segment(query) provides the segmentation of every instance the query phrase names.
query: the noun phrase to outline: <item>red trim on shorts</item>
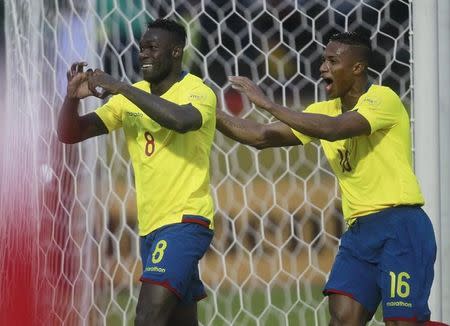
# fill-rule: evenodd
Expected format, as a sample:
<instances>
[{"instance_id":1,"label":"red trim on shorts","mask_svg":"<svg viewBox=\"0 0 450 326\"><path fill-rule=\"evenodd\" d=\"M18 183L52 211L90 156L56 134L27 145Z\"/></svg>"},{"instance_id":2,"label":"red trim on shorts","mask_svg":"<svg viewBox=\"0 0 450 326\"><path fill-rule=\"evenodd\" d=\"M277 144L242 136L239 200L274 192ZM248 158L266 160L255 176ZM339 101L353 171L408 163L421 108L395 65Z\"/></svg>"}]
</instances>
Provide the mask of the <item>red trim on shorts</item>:
<instances>
[{"instance_id":1,"label":"red trim on shorts","mask_svg":"<svg viewBox=\"0 0 450 326\"><path fill-rule=\"evenodd\" d=\"M201 225L207 228L209 228L210 222L209 220L205 220L203 217L202 219L194 217L195 216L183 216L182 219L182 223L193 223Z\"/></svg>"},{"instance_id":2,"label":"red trim on shorts","mask_svg":"<svg viewBox=\"0 0 450 326\"><path fill-rule=\"evenodd\" d=\"M449 325L438 322L432 321L418 320L417 317L408 318L400 317L388 317L383 319L385 321L397 321L416 322L422 322L426 323L423 325L428 326L447 326Z\"/></svg>"},{"instance_id":3,"label":"red trim on shorts","mask_svg":"<svg viewBox=\"0 0 450 326\"><path fill-rule=\"evenodd\" d=\"M166 288L173 293L178 297L178 299L182 300L182 298L178 291L170 285L168 281L159 282L146 278L141 277L140 280L142 282L148 283L165 287Z\"/></svg>"},{"instance_id":4,"label":"red trim on shorts","mask_svg":"<svg viewBox=\"0 0 450 326\"><path fill-rule=\"evenodd\" d=\"M333 294L343 295L349 297L354 300L357 301L353 295L349 293L343 291L332 289L328 289L323 291L324 295L328 295Z\"/></svg>"}]
</instances>

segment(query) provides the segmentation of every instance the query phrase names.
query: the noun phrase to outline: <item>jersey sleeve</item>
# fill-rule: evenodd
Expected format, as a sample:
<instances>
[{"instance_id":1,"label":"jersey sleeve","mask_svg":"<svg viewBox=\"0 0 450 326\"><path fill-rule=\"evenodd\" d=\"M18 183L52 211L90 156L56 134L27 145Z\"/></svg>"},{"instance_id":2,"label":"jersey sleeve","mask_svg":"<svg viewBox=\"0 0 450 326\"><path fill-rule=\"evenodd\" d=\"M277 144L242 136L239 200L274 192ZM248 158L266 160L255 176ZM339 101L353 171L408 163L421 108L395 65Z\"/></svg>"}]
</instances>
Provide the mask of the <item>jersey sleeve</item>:
<instances>
[{"instance_id":1,"label":"jersey sleeve","mask_svg":"<svg viewBox=\"0 0 450 326\"><path fill-rule=\"evenodd\" d=\"M393 91L388 88L385 88L374 91L370 91L364 94L359 100L355 107L355 111L359 113L369 122L371 129L371 134L381 129L389 129L398 123L401 117L403 106L400 99Z\"/></svg>"},{"instance_id":2,"label":"jersey sleeve","mask_svg":"<svg viewBox=\"0 0 450 326\"><path fill-rule=\"evenodd\" d=\"M201 114L202 118L202 126L208 121L215 118L215 113L217 101L215 93L208 87L203 84L202 85L192 89L186 93L186 97L185 102L189 103L197 109L198 109Z\"/></svg>"},{"instance_id":3,"label":"jersey sleeve","mask_svg":"<svg viewBox=\"0 0 450 326\"><path fill-rule=\"evenodd\" d=\"M304 145L314 140L314 138L306 135L292 128L291 129L293 133L302 143ZM319 104L321 103L314 103L310 105L302 112L305 113L324 113L320 109L321 106Z\"/></svg>"},{"instance_id":4,"label":"jersey sleeve","mask_svg":"<svg viewBox=\"0 0 450 326\"><path fill-rule=\"evenodd\" d=\"M109 132L111 132L121 127L122 127L122 117L123 99L123 95L115 95L110 98L105 104L95 110L95 112L100 118L103 122L107 128Z\"/></svg>"}]
</instances>

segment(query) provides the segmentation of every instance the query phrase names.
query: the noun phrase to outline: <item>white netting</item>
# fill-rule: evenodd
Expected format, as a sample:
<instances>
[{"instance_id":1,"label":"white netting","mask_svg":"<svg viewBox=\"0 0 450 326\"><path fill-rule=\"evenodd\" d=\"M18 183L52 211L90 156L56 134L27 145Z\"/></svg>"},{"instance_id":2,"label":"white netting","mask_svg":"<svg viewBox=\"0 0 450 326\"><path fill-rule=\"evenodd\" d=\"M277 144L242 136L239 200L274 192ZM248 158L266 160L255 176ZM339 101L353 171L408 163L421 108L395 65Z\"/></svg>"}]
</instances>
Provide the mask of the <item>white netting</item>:
<instances>
[{"instance_id":1,"label":"white netting","mask_svg":"<svg viewBox=\"0 0 450 326\"><path fill-rule=\"evenodd\" d=\"M51 284L53 320L64 324L107 325L132 325L138 292L138 280L141 270L136 232L136 214L133 175L122 132L70 146L64 146L57 141L55 128L57 115L65 93L65 71L72 61L84 60L130 82L139 80L137 59L139 39L146 27L146 22L160 16L170 16L187 25L189 39L184 64L192 73L202 76L217 91L224 106L232 113L265 122L273 121L271 117L250 107L227 83L227 76L236 74L245 75L258 82L277 101L298 110L316 100L325 99L325 93L320 86L319 65L326 40L335 32L356 30L370 34L374 51L371 74L373 80L393 87L410 107L410 3L402 0L269 0L265 1L193 0L157 1L127 0L6 0L7 36L8 110L37 123L33 135L37 141L35 163L40 174L36 179L41 203L41 254L51 272L55 274L45 280ZM327 302L320 293L337 250L338 240L344 229L337 183L318 145L257 151L229 140L218 133L211 156L212 188L216 205L216 233L212 246L201 263L202 280L206 283L209 297L198 305L200 322L205 325L327 325ZM96 100L83 102L82 112L87 112L101 103Z\"/></svg>"}]
</instances>

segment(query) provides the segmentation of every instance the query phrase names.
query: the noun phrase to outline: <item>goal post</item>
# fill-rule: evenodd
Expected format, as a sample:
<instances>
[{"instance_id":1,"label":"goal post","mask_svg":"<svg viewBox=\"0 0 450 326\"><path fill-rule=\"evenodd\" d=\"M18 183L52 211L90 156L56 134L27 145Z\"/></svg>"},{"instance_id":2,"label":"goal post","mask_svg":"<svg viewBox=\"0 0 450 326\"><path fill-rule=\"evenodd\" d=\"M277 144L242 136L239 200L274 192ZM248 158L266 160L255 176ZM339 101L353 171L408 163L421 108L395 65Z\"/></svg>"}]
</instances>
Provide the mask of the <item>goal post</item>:
<instances>
[{"instance_id":1,"label":"goal post","mask_svg":"<svg viewBox=\"0 0 450 326\"><path fill-rule=\"evenodd\" d=\"M61 145L56 136L57 116L65 94L65 71L72 61L87 61L92 68L98 67L129 83L141 79L137 59L139 39L145 30L147 22L161 16L174 18L186 26L188 34L184 65L187 70L202 77L217 93L221 107L231 114L266 122L275 121L269 115L250 106L248 101L230 87L227 76L238 74L247 76L261 85L271 98L298 111L312 102L325 99L325 93L320 84L319 66L326 41L335 32L358 31L369 35L375 52L370 71L371 82L389 85L398 92L413 118L418 118L418 105L413 101L411 35L414 31L411 1L401 0L304 0L298 1L204 0L200 1L86 0L6 0L7 76L7 116L16 115L34 125L27 132L27 138L34 140L31 157L35 172L30 176L37 219L33 220L39 231L39 257L44 262L37 277L43 277L51 297L46 303L54 321L72 325L132 325L137 301L141 268L137 233L134 176L122 131L74 145ZM318 143L298 147L257 150L237 143L217 132L211 155L211 189L215 204L215 235L212 245L200 264L201 275L209 296L199 304L200 325L325 325L328 320L327 300L321 293L337 250L339 239L344 229L338 185ZM88 112L101 104L100 100L84 100L80 111ZM382 325L379 312L369 325ZM448 284L448 273L442 272L439 283ZM416 145L416 161L423 147ZM420 46L421 39L414 38L414 46ZM433 301L433 311L438 308L439 302ZM442 184L441 190L448 189L448 184Z\"/></svg>"},{"instance_id":2,"label":"goal post","mask_svg":"<svg viewBox=\"0 0 450 326\"><path fill-rule=\"evenodd\" d=\"M448 198L450 183L449 167L450 153L446 140L450 135L450 94L445 88L449 81L450 66L445 62L450 54L450 43L447 33L450 27L450 20L448 16L450 5L448 1L432 0L425 1L413 1L413 32L414 110L415 164L416 172L426 199L425 209L430 216L434 226L438 248L435 269L435 276L430 299L430 306L435 319L450 322L450 265L444 254L450 249L450 241L444 232L450 228L450 206Z\"/></svg>"},{"instance_id":3,"label":"goal post","mask_svg":"<svg viewBox=\"0 0 450 326\"><path fill-rule=\"evenodd\" d=\"M441 207L440 214L441 221L439 230L440 234L439 248L441 261L441 281L435 285L442 289L442 296L437 305L441 304L442 310L442 321L450 323L450 260L445 259L445 254L449 252L450 248L450 239L446 235L445 230L450 230L450 202L447 197L450 192L450 169L448 169L450 158L450 149L444 140L450 139L450 92L447 91L447 87L450 83L450 66L446 62L446 58L450 58L450 41L446 35L446 31L450 31L450 15L446 14L450 12L450 1L438 0L438 31L439 39L438 43L439 63L439 115L440 145L439 155L440 163L440 203Z\"/></svg>"}]
</instances>

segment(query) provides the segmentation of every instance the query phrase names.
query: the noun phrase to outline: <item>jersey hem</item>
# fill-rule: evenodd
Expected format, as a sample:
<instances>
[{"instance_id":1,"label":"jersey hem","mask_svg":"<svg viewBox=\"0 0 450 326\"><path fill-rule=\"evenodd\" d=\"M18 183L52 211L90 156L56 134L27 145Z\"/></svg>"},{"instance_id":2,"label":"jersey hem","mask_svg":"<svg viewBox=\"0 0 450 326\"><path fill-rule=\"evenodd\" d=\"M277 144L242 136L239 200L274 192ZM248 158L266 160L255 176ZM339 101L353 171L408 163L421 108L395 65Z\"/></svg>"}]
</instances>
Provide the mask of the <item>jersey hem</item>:
<instances>
[{"instance_id":1,"label":"jersey hem","mask_svg":"<svg viewBox=\"0 0 450 326\"><path fill-rule=\"evenodd\" d=\"M198 215L183 214L181 222L184 223L191 223L198 224L205 227L209 229L211 222L210 220L202 216Z\"/></svg>"},{"instance_id":2,"label":"jersey hem","mask_svg":"<svg viewBox=\"0 0 450 326\"><path fill-rule=\"evenodd\" d=\"M168 220L163 224L157 224L151 227L144 230L139 229L138 236L144 237L158 229L169 226L174 225L181 223L194 223L199 224L208 228L211 230L214 230L213 225L213 219L206 217L202 215L186 214L182 214L181 216L173 219ZM185 217L189 220L185 222L183 221Z\"/></svg>"},{"instance_id":3,"label":"jersey hem","mask_svg":"<svg viewBox=\"0 0 450 326\"><path fill-rule=\"evenodd\" d=\"M414 203L408 204L410 203L405 204L401 203L403 204L397 204L389 206L384 207L380 209L375 210L368 212L363 213L360 215L352 216L348 217L344 217L344 221L348 224L346 225L352 225L357 219L367 217L373 214L375 214L391 208L406 207L421 207L425 204L423 203Z\"/></svg>"}]
</instances>

